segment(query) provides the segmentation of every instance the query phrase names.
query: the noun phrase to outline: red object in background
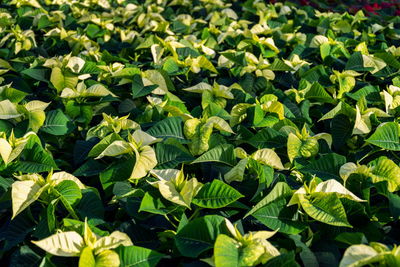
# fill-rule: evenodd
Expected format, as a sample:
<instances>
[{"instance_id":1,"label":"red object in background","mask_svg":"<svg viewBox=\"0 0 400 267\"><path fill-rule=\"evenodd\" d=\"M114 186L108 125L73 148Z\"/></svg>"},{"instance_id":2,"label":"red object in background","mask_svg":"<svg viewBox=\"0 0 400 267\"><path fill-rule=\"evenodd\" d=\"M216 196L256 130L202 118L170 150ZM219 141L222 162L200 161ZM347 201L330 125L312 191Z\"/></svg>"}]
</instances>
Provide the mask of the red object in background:
<instances>
[{"instance_id":1,"label":"red object in background","mask_svg":"<svg viewBox=\"0 0 400 267\"><path fill-rule=\"evenodd\" d=\"M362 9L362 10L366 11L366 15L372 14L379 15L378 11L385 10L385 14L390 14L394 16L400 16L400 0L388 0L384 2L378 3L374 1L357 0L358 1L354 1L354 5L348 6L347 11L348 9L349 13L354 14L358 11ZM307 6L312 6L317 8L321 8L317 3L317 1L303 0L297 0L296 2L304 6L309 5ZM325 0L325 2L332 7L327 10L334 10L334 6L339 4L342 2L338 0ZM280 0L269 0L269 2L274 3ZM374 2L376 3L370 3Z\"/></svg>"}]
</instances>

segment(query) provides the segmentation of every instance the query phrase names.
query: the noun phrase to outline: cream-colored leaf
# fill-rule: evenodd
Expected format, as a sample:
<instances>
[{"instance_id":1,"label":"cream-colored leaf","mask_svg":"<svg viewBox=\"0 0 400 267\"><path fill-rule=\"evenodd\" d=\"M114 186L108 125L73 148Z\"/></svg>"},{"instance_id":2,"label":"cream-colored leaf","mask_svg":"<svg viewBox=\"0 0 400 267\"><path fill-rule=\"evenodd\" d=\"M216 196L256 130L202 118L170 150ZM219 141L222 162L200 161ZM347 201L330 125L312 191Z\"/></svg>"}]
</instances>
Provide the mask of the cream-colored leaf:
<instances>
[{"instance_id":1,"label":"cream-colored leaf","mask_svg":"<svg viewBox=\"0 0 400 267\"><path fill-rule=\"evenodd\" d=\"M356 168L358 168L356 164L352 162L348 162L341 166L339 172L341 178L346 182L347 178L353 173L358 169Z\"/></svg>"},{"instance_id":2,"label":"cream-colored leaf","mask_svg":"<svg viewBox=\"0 0 400 267\"><path fill-rule=\"evenodd\" d=\"M363 244L358 244L360 245L353 245L346 249L346 250L340 263L339 267L360 267L364 265L363 262L367 263L368 260L376 256L378 256L378 252L376 251L371 247Z\"/></svg>"},{"instance_id":3,"label":"cream-colored leaf","mask_svg":"<svg viewBox=\"0 0 400 267\"><path fill-rule=\"evenodd\" d=\"M5 138L0 138L0 154L4 163L7 164L9 162L9 158L13 149L12 148L12 147Z\"/></svg>"},{"instance_id":4,"label":"cream-colored leaf","mask_svg":"<svg viewBox=\"0 0 400 267\"><path fill-rule=\"evenodd\" d=\"M250 236L253 238L251 239L268 239L275 235L278 230L274 231L262 231L250 232L245 235L245 237Z\"/></svg>"},{"instance_id":5,"label":"cream-colored leaf","mask_svg":"<svg viewBox=\"0 0 400 267\"><path fill-rule=\"evenodd\" d=\"M93 249L95 244L97 240L97 236L96 235L91 229L88 223L87 222L87 218L85 218L84 229L84 239L85 245Z\"/></svg>"},{"instance_id":6,"label":"cream-colored leaf","mask_svg":"<svg viewBox=\"0 0 400 267\"><path fill-rule=\"evenodd\" d=\"M78 57L71 57L69 60L67 65L65 66L68 68L73 72L75 73L79 73L85 64L85 62L82 58Z\"/></svg>"},{"instance_id":7,"label":"cream-colored leaf","mask_svg":"<svg viewBox=\"0 0 400 267\"><path fill-rule=\"evenodd\" d=\"M101 97L105 96L110 95L115 97L116 95L114 94L105 87L104 85L100 84L96 84L91 86L86 90L84 92L81 96L84 97Z\"/></svg>"},{"instance_id":8,"label":"cream-colored leaf","mask_svg":"<svg viewBox=\"0 0 400 267\"><path fill-rule=\"evenodd\" d=\"M50 180L54 181L54 185L56 185L63 181L68 180L74 181L78 186L81 189L85 189L86 187L78 178L71 174L63 171L59 172L57 172L53 174L52 175L50 179Z\"/></svg>"},{"instance_id":9,"label":"cream-colored leaf","mask_svg":"<svg viewBox=\"0 0 400 267\"><path fill-rule=\"evenodd\" d=\"M44 111L50 104L50 102L48 103L42 101L34 100L27 103L25 106L26 109L31 112L36 111Z\"/></svg>"},{"instance_id":10,"label":"cream-colored leaf","mask_svg":"<svg viewBox=\"0 0 400 267\"><path fill-rule=\"evenodd\" d=\"M159 85L156 89L151 92L158 95L164 95L168 93L168 87L164 77L163 76L158 70L148 70L143 73L142 81L143 79L143 84L144 86L155 85Z\"/></svg>"},{"instance_id":11,"label":"cream-colored leaf","mask_svg":"<svg viewBox=\"0 0 400 267\"><path fill-rule=\"evenodd\" d=\"M130 246L134 244L132 242L128 235L122 232L116 231L115 231L109 235L98 239L94 245L94 254L98 254L106 250L108 250L116 248L121 245L124 246Z\"/></svg>"},{"instance_id":12,"label":"cream-colored leaf","mask_svg":"<svg viewBox=\"0 0 400 267\"><path fill-rule=\"evenodd\" d=\"M140 148L140 151L135 150L136 160L130 179L139 179L147 175L148 172L154 168L157 164L157 160L156 155L154 149L149 146L145 146Z\"/></svg>"},{"instance_id":13,"label":"cream-colored leaf","mask_svg":"<svg viewBox=\"0 0 400 267\"><path fill-rule=\"evenodd\" d=\"M296 191L295 192L292 196L288 204L287 205L287 206L296 205L294 204L299 204L300 202L299 196L302 195L308 194L307 193L307 192L304 186L303 186Z\"/></svg>"},{"instance_id":14,"label":"cream-colored leaf","mask_svg":"<svg viewBox=\"0 0 400 267\"><path fill-rule=\"evenodd\" d=\"M170 181L176 178L180 172L180 170L174 169L162 169L160 170L151 170L151 172L150 173L157 178L161 180Z\"/></svg>"},{"instance_id":15,"label":"cream-colored leaf","mask_svg":"<svg viewBox=\"0 0 400 267\"><path fill-rule=\"evenodd\" d=\"M47 252L53 255L59 256L70 257L79 256L81 252L85 246L84 240L77 232L73 231L69 231L67 232L63 232L57 233L46 238L38 241L31 241L36 245Z\"/></svg>"},{"instance_id":16,"label":"cream-colored leaf","mask_svg":"<svg viewBox=\"0 0 400 267\"><path fill-rule=\"evenodd\" d=\"M31 204L39 198L42 193L48 187L41 187L37 182L30 180L26 181L17 181L12 184L11 196L12 198L12 208L13 212L12 219L25 209Z\"/></svg>"},{"instance_id":17,"label":"cream-colored leaf","mask_svg":"<svg viewBox=\"0 0 400 267\"><path fill-rule=\"evenodd\" d=\"M232 108L230 115L231 115L230 122L230 126L232 127L242 122L247 116L247 114L246 110L251 107L255 105L252 104L244 103L239 103Z\"/></svg>"},{"instance_id":18,"label":"cream-colored leaf","mask_svg":"<svg viewBox=\"0 0 400 267\"><path fill-rule=\"evenodd\" d=\"M17 110L15 106L10 100L6 99L7 100L0 101L0 119L8 120L9 119L17 118L21 116L22 116Z\"/></svg>"},{"instance_id":19,"label":"cream-colored leaf","mask_svg":"<svg viewBox=\"0 0 400 267\"><path fill-rule=\"evenodd\" d=\"M212 124L214 128L218 130L227 132L232 133L234 133L230 126L229 125L225 120L221 118L216 116L213 116L209 118L206 123Z\"/></svg>"},{"instance_id":20,"label":"cream-colored leaf","mask_svg":"<svg viewBox=\"0 0 400 267\"><path fill-rule=\"evenodd\" d=\"M68 88L66 88L62 90L60 97L63 98L75 98L80 96L80 95L77 91L73 91L75 90Z\"/></svg>"},{"instance_id":21,"label":"cream-colored leaf","mask_svg":"<svg viewBox=\"0 0 400 267\"><path fill-rule=\"evenodd\" d=\"M175 185L170 181L160 181L158 184L159 190L162 196L166 199L176 204L190 208L190 207L184 200L175 187Z\"/></svg>"},{"instance_id":22,"label":"cream-colored leaf","mask_svg":"<svg viewBox=\"0 0 400 267\"><path fill-rule=\"evenodd\" d=\"M317 139L317 140L321 139L325 140L329 147L330 148L331 148L333 140L331 134L325 133L320 133L313 136L313 137Z\"/></svg>"},{"instance_id":23,"label":"cream-colored leaf","mask_svg":"<svg viewBox=\"0 0 400 267\"><path fill-rule=\"evenodd\" d=\"M257 161L258 161L263 164L268 165L276 169L282 170L284 167L279 156L276 153L276 152L271 149L265 148L266 149L261 149L252 154L252 158Z\"/></svg>"},{"instance_id":24,"label":"cream-colored leaf","mask_svg":"<svg viewBox=\"0 0 400 267\"><path fill-rule=\"evenodd\" d=\"M224 178L227 183L232 183L230 182L236 181L240 182L243 181L244 175L245 170L248 162L248 159L246 158L243 159L242 158L236 166L235 166L229 171L224 175Z\"/></svg>"},{"instance_id":25,"label":"cream-colored leaf","mask_svg":"<svg viewBox=\"0 0 400 267\"><path fill-rule=\"evenodd\" d=\"M129 153L132 149L130 145L126 141L122 140L119 140L115 141L106 147L103 151L96 159L99 159L106 156L115 157L124 154Z\"/></svg>"},{"instance_id":26,"label":"cream-colored leaf","mask_svg":"<svg viewBox=\"0 0 400 267\"><path fill-rule=\"evenodd\" d=\"M197 84L191 87L190 87L183 89L183 90L196 93L203 93L205 91L212 91L212 87L213 88L210 84L203 82L201 82Z\"/></svg>"},{"instance_id":27,"label":"cream-colored leaf","mask_svg":"<svg viewBox=\"0 0 400 267\"><path fill-rule=\"evenodd\" d=\"M155 143L161 140L159 139L154 137L141 130L136 130L132 135L132 137L137 145L140 147L141 146L147 146Z\"/></svg>"},{"instance_id":28,"label":"cream-colored leaf","mask_svg":"<svg viewBox=\"0 0 400 267\"><path fill-rule=\"evenodd\" d=\"M316 35L316 37L315 35L311 41L310 46L312 48L317 48L323 44L326 43L330 42L329 41L327 37L323 35Z\"/></svg>"},{"instance_id":29,"label":"cream-colored leaf","mask_svg":"<svg viewBox=\"0 0 400 267\"><path fill-rule=\"evenodd\" d=\"M369 117L362 116L360 110L358 106L356 106L356 118L355 123L352 134L366 134L370 132L371 130L371 124L369 120Z\"/></svg>"},{"instance_id":30,"label":"cream-colored leaf","mask_svg":"<svg viewBox=\"0 0 400 267\"><path fill-rule=\"evenodd\" d=\"M202 184L198 182L196 178L193 178L188 181L185 182L185 184L180 192L180 194L183 200L186 204L186 206L190 207L191 202L193 198L194 197L195 197L201 188L202 186Z\"/></svg>"},{"instance_id":31,"label":"cream-colored leaf","mask_svg":"<svg viewBox=\"0 0 400 267\"><path fill-rule=\"evenodd\" d=\"M384 68L386 65L385 61L379 58L373 56L363 55L362 54L363 62L363 67L371 67L374 69L370 71L372 75Z\"/></svg>"},{"instance_id":32,"label":"cream-colored leaf","mask_svg":"<svg viewBox=\"0 0 400 267\"><path fill-rule=\"evenodd\" d=\"M367 200L363 200L359 198L337 181L333 179L331 179L324 182L319 183L316 188L314 192L333 193L335 193L339 195L339 197L344 197L354 201L360 202L364 202Z\"/></svg>"}]
</instances>

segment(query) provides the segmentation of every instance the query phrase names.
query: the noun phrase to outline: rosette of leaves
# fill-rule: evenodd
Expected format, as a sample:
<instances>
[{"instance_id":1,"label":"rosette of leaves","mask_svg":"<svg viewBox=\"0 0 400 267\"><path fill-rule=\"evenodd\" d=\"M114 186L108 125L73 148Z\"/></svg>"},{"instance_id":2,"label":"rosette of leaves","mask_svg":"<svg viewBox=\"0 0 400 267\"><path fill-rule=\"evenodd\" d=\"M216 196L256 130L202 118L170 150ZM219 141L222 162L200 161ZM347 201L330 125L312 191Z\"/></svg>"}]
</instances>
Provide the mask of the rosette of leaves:
<instances>
[{"instance_id":1,"label":"rosette of leaves","mask_svg":"<svg viewBox=\"0 0 400 267\"><path fill-rule=\"evenodd\" d=\"M27 208L34 202L40 199L41 202L48 203L54 199L59 198L67 210L76 218L75 212L73 210L72 206L82 197L81 190L86 188L77 177L65 172L55 172L57 173L50 172L45 179L41 174L27 174L14 177L19 180L12 184L12 188L11 193L13 214L12 218L14 218L20 213Z\"/></svg>"},{"instance_id":2,"label":"rosette of leaves","mask_svg":"<svg viewBox=\"0 0 400 267\"><path fill-rule=\"evenodd\" d=\"M0 152L1 158L4 164L6 165L12 162L13 161L22 153L25 146L29 140L32 135L36 134L32 132L29 132L22 137L20 138L16 138L13 131L12 131L7 139L6 133L2 132L0 132Z\"/></svg>"},{"instance_id":3,"label":"rosette of leaves","mask_svg":"<svg viewBox=\"0 0 400 267\"><path fill-rule=\"evenodd\" d=\"M71 54L68 55L56 57L47 59L43 65L45 67L51 68L51 72L50 81L58 93L60 93L66 88L74 88L77 86L79 79L85 79L91 76L86 75L80 76L79 74L81 70L84 66L85 62L82 58L78 57L71 56Z\"/></svg>"},{"instance_id":4,"label":"rosette of leaves","mask_svg":"<svg viewBox=\"0 0 400 267\"><path fill-rule=\"evenodd\" d=\"M119 254L113 250L120 246L133 246L132 242L127 234L116 230L107 236L100 237L93 233L86 220L84 226L83 237L75 231L68 231L66 232L60 231L44 239L37 241L31 241L36 245L48 253L52 255L64 257L79 257L79 267L102 266L109 266L116 267L120 266L120 259Z\"/></svg>"},{"instance_id":5,"label":"rosette of leaves","mask_svg":"<svg viewBox=\"0 0 400 267\"><path fill-rule=\"evenodd\" d=\"M16 26L12 26L9 30L7 30L8 34L1 39L0 42L0 47L4 47L2 46L6 45L14 48L14 54L18 54L19 52L23 50L28 51L35 47L36 47L35 34L32 30L22 30L20 26L18 25L14 25Z\"/></svg>"},{"instance_id":6,"label":"rosette of leaves","mask_svg":"<svg viewBox=\"0 0 400 267\"><path fill-rule=\"evenodd\" d=\"M93 137L97 137L101 139L105 137L111 133L115 133L118 134L122 131L131 130L136 130L140 128L140 125L133 121L129 119L128 120L129 115L121 117L114 117L106 114L106 113L102 113L103 119L98 125L93 127L89 129L86 135L86 140L88 140Z\"/></svg>"},{"instance_id":7,"label":"rosette of leaves","mask_svg":"<svg viewBox=\"0 0 400 267\"><path fill-rule=\"evenodd\" d=\"M122 155L127 155L131 158L134 157L135 163L130 176L130 180L137 180L147 175L149 171L153 169L157 164L157 158L154 149L150 145L160 141L160 140L140 130L136 130L133 134L129 133L128 136L128 141L123 140L118 134L114 133L105 138L92 148L88 155L91 157L96 157L96 159L100 159L104 157L118 157Z\"/></svg>"},{"instance_id":8,"label":"rosette of leaves","mask_svg":"<svg viewBox=\"0 0 400 267\"><path fill-rule=\"evenodd\" d=\"M215 81L212 87L209 83L202 82L198 84L188 88L183 89L189 92L198 93L202 94L202 99L201 104L203 109L205 109L210 103L214 103L221 107L221 108L225 108L227 103L227 99L233 99L234 97L232 93L231 92L231 88L228 87L223 85L219 85Z\"/></svg>"},{"instance_id":9,"label":"rosette of leaves","mask_svg":"<svg viewBox=\"0 0 400 267\"><path fill-rule=\"evenodd\" d=\"M319 149L318 139L324 139L330 147L332 143L332 138L330 134L326 133L320 133L314 136L310 136L309 132L304 125L300 133L296 128L294 133L290 132L288 136L287 147L287 151L288 157L291 162L296 158L300 157L305 158L315 157L318 153Z\"/></svg>"},{"instance_id":10,"label":"rosette of leaves","mask_svg":"<svg viewBox=\"0 0 400 267\"><path fill-rule=\"evenodd\" d=\"M60 97L66 100L65 107L67 114L73 118L77 118L79 122L89 123L93 116L93 106L98 104L102 102L102 98L109 96L115 97L115 95L107 89L104 85L100 84L95 84L87 88L86 84L82 80L75 88L71 88L67 87L62 90ZM100 101L91 102L90 99L100 99Z\"/></svg>"},{"instance_id":11,"label":"rosette of leaves","mask_svg":"<svg viewBox=\"0 0 400 267\"><path fill-rule=\"evenodd\" d=\"M398 114L398 108L400 105L400 81L396 82L397 86L393 84L394 85L389 85L386 90L381 91L381 95L385 103L385 109L386 113L394 115Z\"/></svg>"},{"instance_id":12,"label":"rosette of leaves","mask_svg":"<svg viewBox=\"0 0 400 267\"><path fill-rule=\"evenodd\" d=\"M352 70L348 70L340 72L335 70L333 70L334 75L333 73L330 77L330 79L334 84L338 84L339 89L337 92L337 98L339 99L343 98L344 94L349 92L353 89L356 83L356 81L355 77L360 76L361 74L357 72Z\"/></svg>"},{"instance_id":13,"label":"rosette of leaves","mask_svg":"<svg viewBox=\"0 0 400 267\"><path fill-rule=\"evenodd\" d=\"M387 245L377 242L372 242L368 245L364 244L358 244L348 247L344 253L343 258L341 259L339 267L348 267L365 266L369 266L377 264L381 266L399 266L400 262L400 249L396 244L391 250Z\"/></svg>"},{"instance_id":14,"label":"rosette of leaves","mask_svg":"<svg viewBox=\"0 0 400 267\"><path fill-rule=\"evenodd\" d=\"M285 169L280 158L276 152L272 149L265 148L257 150L250 155L241 147L237 147L234 151L235 151L235 156L241 160L229 171L225 173L224 178L226 182L230 183L234 181L242 182L244 178L246 169L253 170L251 169L256 169L256 173L260 176L259 174L260 168L263 169L262 166L270 167L270 170L274 169L281 170Z\"/></svg>"},{"instance_id":15,"label":"rosette of leaves","mask_svg":"<svg viewBox=\"0 0 400 267\"><path fill-rule=\"evenodd\" d=\"M395 162L390 159L386 157L382 156L368 163L368 165L362 165L349 162L341 166L339 172L342 179L344 180L345 184L353 179L364 179L371 178L373 183L386 182L387 184L387 190L390 192L394 192L400 190L400 168Z\"/></svg>"},{"instance_id":16,"label":"rosette of leaves","mask_svg":"<svg viewBox=\"0 0 400 267\"><path fill-rule=\"evenodd\" d=\"M11 87L11 84L7 84L9 85L0 86L0 119L10 120L16 123L20 122L24 120L28 120L28 130L33 130L31 131L37 132L44 122L46 118L46 115L44 111L50 104L39 100L33 100L28 102L24 101L24 100L27 95L27 93L18 90Z\"/></svg>"},{"instance_id":17,"label":"rosette of leaves","mask_svg":"<svg viewBox=\"0 0 400 267\"><path fill-rule=\"evenodd\" d=\"M357 202L364 202L367 200L362 200L334 179L332 179L322 182L318 178L314 177L310 182L309 185L304 184L301 188L294 192L294 193L287 206L297 205L303 209L307 215L316 220L330 225L346 227L352 227L350 223L348 222L345 209L340 199L345 198Z\"/></svg>"},{"instance_id":18,"label":"rosette of leaves","mask_svg":"<svg viewBox=\"0 0 400 267\"><path fill-rule=\"evenodd\" d=\"M190 207L192 200L197 194L203 185L195 178L187 179L184 174L183 169L179 170L173 169L164 169L162 170L152 170L151 174L156 177L159 181L153 182L149 182L154 186L158 188L162 196L166 199L178 205L186 207L190 209Z\"/></svg>"},{"instance_id":19,"label":"rosette of leaves","mask_svg":"<svg viewBox=\"0 0 400 267\"><path fill-rule=\"evenodd\" d=\"M223 234L218 235L214 247L214 262L216 267L225 266L254 266L260 264L264 264L271 259L280 255L279 250L272 245L267 239L271 238L276 232L262 231L249 232L249 233L243 235L228 219L225 220L226 225L230 232L231 236Z\"/></svg>"},{"instance_id":20,"label":"rosette of leaves","mask_svg":"<svg viewBox=\"0 0 400 267\"><path fill-rule=\"evenodd\" d=\"M230 126L232 127L239 124L244 122L247 117L250 121L252 127L271 127L280 120L282 120L285 118L284 113L284 105L278 101L278 97L274 95L270 94L266 94L259 99L260 100L256 99L256 104L242 103L236 104L231 111Z\"/></svg>"},{"instance_id":21,"label":"rosette of leaves","mask_svg":"<svg viewBox=\"0 0 400 267\"><path fill-rule=\"evenodd\" d=\"M185 121L184 128L184 133L186 137L192 141L188 144L190 151L193 155L199 155L209 150L209 141L214 128L222 132L229 133L233 133L233 132L229 125L225 120L217 116L213 116L208 118L204 117L200 119L196 118L189 119Z\"/></svg>"}]
</instances>

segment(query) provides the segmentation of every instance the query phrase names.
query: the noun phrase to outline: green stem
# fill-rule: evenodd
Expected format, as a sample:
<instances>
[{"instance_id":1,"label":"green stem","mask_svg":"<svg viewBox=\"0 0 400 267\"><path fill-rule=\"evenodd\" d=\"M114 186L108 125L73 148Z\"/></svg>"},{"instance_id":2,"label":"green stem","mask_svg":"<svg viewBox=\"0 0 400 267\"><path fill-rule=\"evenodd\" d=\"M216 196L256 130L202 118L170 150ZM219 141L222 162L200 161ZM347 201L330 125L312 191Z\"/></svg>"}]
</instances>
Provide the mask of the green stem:
<instances>
[{"instance_id":1,"label":"green stem","mask_svg":"<svg viewBox=\"0 0 400 267\"><path fill-rule=\"evenodd\" d=\"M390 152L396 159L400 161L400 157L393 152L395 151L390 151Z\"/></svg>"},{"instance_id":2,"label":"green stem","mask_svg":"<svg viewBox=\"0 0 400 267\"><path fill-rule=\"evenodd\" d=\"M165 213L164 217L165 217L167 221L169 221L174 228L178 228L176 224L170 220L170 219Z\"/></svg>"},{"instance_id":3,"label":"green stem","mask_svg":"<svg viewBox=\"0 0 400 267\"><path fill-rule=\"evenodd\" d=\"M188 219L190 222L193 218L197 217L197 216L201 210L203 208L197 208L193 213Z\"/></svg>"},{"instance_id":4,"label":"green stem","mask_svg":"<svg viewBox=\"0 0 400 267\"><path fill-rule=\"evenodd\" d=\"M358 159L357 163L361 163L361 161L362 161L368 157L378 152L380 152L384 150L382 149L379 149L371 151L364 156L359 160Z\"/></svg>"}]
</instances>

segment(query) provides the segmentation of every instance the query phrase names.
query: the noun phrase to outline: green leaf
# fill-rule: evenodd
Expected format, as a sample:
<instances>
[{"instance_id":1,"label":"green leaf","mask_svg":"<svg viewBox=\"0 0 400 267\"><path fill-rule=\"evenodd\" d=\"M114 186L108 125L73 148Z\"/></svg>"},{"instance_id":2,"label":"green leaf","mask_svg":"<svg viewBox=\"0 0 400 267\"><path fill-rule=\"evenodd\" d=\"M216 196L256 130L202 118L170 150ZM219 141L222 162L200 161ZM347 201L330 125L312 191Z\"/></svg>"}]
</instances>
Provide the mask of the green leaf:
<instances>
[{"instance_id":1,"label":"green leaf","mask_svg":"<svg viewBox=\"0 0 400 267\"><path fill-rule=\"evenodd\" d=\"M79 263L78 267L96 267L96 262L93 253L92 249L88 247L85 247L80 254Z\"/></svg>"},{"instance_id":2,"label":"green leaf","mask_svg":"<svg viewBox=\"0 0 400 267\"><path fill-rule=\"evenodd\" d=\"M352 227L347 220L347 217L343 205L335 194L323 194L316 197L312 200L307 199L303 194L299 196L301 206L308 215L314 219L321 222L335 226Z\"/></svg>"},{"instance_id":3,"label":"green leaf","mask_svg":"<svg viewBox=\"0 0 400 267\"><path fill-rule=\"evenodd\" d=\"M51 74L50 81L53 85L55 89L56 87L57 92L61 92L64 88L69 88L74 89L78 82L78 76L75 75L67 71L63 72L59 67L53 67Z\"/></svg>"},{"instance_id":4,"label":"green leaf","mask_svg":"<svg viewBox=\"0 0 400 267\"><path fill-rule=\"evenodd\" d=\"M186 142L186 139L183 133L182 119L179 117L169 117L157 123L148 130L147 133L157 138L162 138L165 140L169 138L173 138L181 142Z\"/></svg>"},{"instance_id":5,"label":"green leaf","mask_svg":"<svg viewBox=\"0 0 400 267\"><path fill-rule=\"evenodd\" d=\"M250 215L251 215L259 209L263 207L276 200L278 200L292 196L292 191L288 184L287 184L283 182L278 182L267 196L266 196L260 201L249 211L247 213L244 218L245 218Z\"/></svg>"},{"instance_id":6,"label":"green leaf","mask_svg":"<svg viewBox=\"0 0 400 267\"><path fill-rule=\"evenodd\" d=\"M118 134L114 133L111 134L104 138L92 148L88 154L88 157L96 157L100 155L106 148L114 142L117 141L123 141L123 140Z\"/></svg>"},{"instance_id":7,"label":"green leaf","mask_svg":"<svg viewBox=\"0 0 400 267\"><path fill-rule=\"evenodd\" d=\"M228 266L233 267L238 267L240 266L239 261L240 257L239 248L238 250L239 245L237 241L227 235L221 234L217 237L214 247L214 258L215 266L218 267Z\"/></svg>"},{"instance_id":8,"label":"green leaf","mask_svg":"<svg viewBox=\"0 0 400 267\"><path fill-rule=\"evenodd\" d=\"M53 235L41 240L37 241L31 241L36 245L47 252L53 255L60 256L68 257L75 256L79 256L85 245L82 237L77 233L73 231L69 231L67 232L61 232Z\"/></svg>"},{"instance_id":9,"label":"green leaf","mask_svg":"<svg viewBox=\"0 0 400 267\"><path fill-rule=\"evenodd\" d=\"M387 122L389 123L384 123L378 126L377 130L365 141L376 146L380 147L384 149L396 151L400 151L399 125L395 122Z\"/></svg>"},{"instance_id":10,"label":"green leaf","mask_svg":"<svg viewBox=\"0 0 400 267\"><path fill-rule=\"evenodd\" d=\"M120 255L121 267L155 267L158 263L165 255L153 250L141 247L135 246L129 246L125 247L119 247L117 250L118 254Z\"/></svg>"},{"instance_id":11,"label":"green leaf","mask_svg":"<svg viewBox=\"0 0 400 267\"><path fill-rule=\"evenodd\" d=\"M213 180L213 183L208 183L203 186L195 197L192 201L192 203L198 206L205 208L215 209L224 207L234 202L244 196L232 187L219 180Z\"/></svg>"},{"instance_id":12,"label":"green leaf","mask_svg":"<svg viewBox=\"0 0 400 267\"><path fill-rule=\"evenodd\" d=\"M333 103L333 99L331 95L327 93L323 86L318 83L319 82L314 82L311 86L309 90L308 89L304 96L304 97L309 100L313 102L313 101L325 103Z\"/></svg>"},{"instance_id":13,"label":"green leaf","mask_svg":"<svg viewBox=\"0 0 400 267\"><path fill-rule=\"evenodd\" d=\"M165 215L170 213L175 210L176 210L177 207L173 205L158 194L154 192L146 192L142 200L140 205L139 212L143 211L147 212L161 215Z\"/></svg>"},{"instance_id":14,"label":"green leaf","mask_svg":"<svg viewBox=\"0 0 400 267\"><path fill-rule=\"evenodd\" d=\"M279 231L279 232L292 235L294 234L298 234L307 228L307 224L299 220L299 216L296 209L286 207L287 203L283 198L279 200L275 200L272 202L255 211L252 215L254 217L270 229Z\"/></svg>"},{"instance_id":15,"label":"green leaf","mask_svg":"<svg viewBox=\"0 0 400 267\"><path fill-rule=\"evenodd\" d=\"M339 171L341 166L347 162L345 157L334 153L330 153L322 156L316 160L312 160L311 163L300 168L302 171L317 175L320 178L325 180L333 178L334 179L340 179Z\"/></svg>"},{"instance_id":16,"label":"green leaf","mask_svg":"<svg viewBox=\"0 0 400 267\"><path fill-rule=\"evenodd\" d=\"M237 165L235 166L228 172L224 175L224 180L228 183L232 183L230 182L236 181L240 182L243 181L245 170L248 163L249 159L245 158L246 159L241 159Z\"/></svg>"},{"instance_id":17,"label":"green leaf","mask_svg":"<svg viewBox=\"0 0 400 267\"><path fill-rule=\"evenodd\" d=\"M79 187L74 181L69 180L65 180L61 182L55 187L55 189L61 196L63 198L71 205L73 205L81 199L82 197L81 191Z\"/></svg>"},{"instance_id":18,"label":"green leaf","mask_svg":"<svg viewBox=\"0 0 400 267\"><path fill-rule=\"evenodd\" d=\"M254 153L253 153L251 157L255 160L261 163L272 167L276 169L280 170L284 169L284 167L279 156L278 156L274 150L266 148L258 150Z\"/></svg>"},{"instance_id":19,"label":"green leaf","mask_svg":"<svg viewBox=\"0 0 400 267\"><path fill-rule=\"evenodd\" d=\"M163 144L164 143L159 143L158 145L157 143L155 150L157 158L158 163L156 168L159 169L171 169L176 168L179 164L187 162L193 161L194 159L192 155L186 153L177 147L173 145Z\"/></svg>"},{"instance_id":20,"label":"green leaf","mask_svg":"<svg viewBox=\"0 0 400 267\"><path fill-rule=\"evenodd\" d=\"M301 248L300 257L301 258L304 265L305 266L315 267L319 267L319 264L316 257L309 247L304 243L301 240L302 237L299 235L291 235L290 238L295 242L296 246L297 247Z\"/></svg>"},{"instance_id":21,"label":"green leaf","mask_svg":"<svg viewBox=\"0 0 400 267\"><path fill-rule=\"evenodd\" d=\"M105 250L96 255L96 267L119 267L120 265L120 261L119 256L115 251L111 250Z\"/></svg>"},{"instance_id":22,"label":"green leaf","mask_svg":"<svg viewBox=\"0 0 400 267\"><path fill-rule=\"evenodd\" d=\"M29 148L29 144L27 144L23 152L23 160L20 160L16 165L15 170L27 173L37 173L54 170L59 170L55 162L50 154L42 148L40 144L34 142L33 147Z\"/></svg>"},{"instance_id":23,"label":"green leaf","mask_svg":"<svg viewBox=\"0 0 400 267\"><path fill-rule=\"evenodd\" d=\"M229 165L230 166L234 166L235 164L234 148L232 145L228 144L224 144L216 147L210 150L202 155L192 162L192 164L198 163L211 162L217 162Z\"/></svg>"},{"instance_id":24,"label":"green leaf","mask_svg":"<svg viewBox=\"0 0 400 267\"><path fill-rule=\"evenodd\" d=\"M264 263L263 267L273 267L277 266L294 267L300 267L300 265L296 262L295 257L295 255L293 251L286 253L275 257L270 260L265 264Z\"/></svg>"},{"instance_id":25,"label":"green leaf","mask_svg":"<svg viewBox=\"0 0 400 267\"><path fill-rule=\"evenodd\" d=\"M22 266L20 267L27 266L39 266L40 262L43 258L37 254L28 246L21 246L11 257L10 262L10 266Z\"/></svg>"},{"instance_id":26,"label":"green leaf","mask_svg":"<svg viewBox=\"0 0 400 267\"><path fill-rule=\"evenodd\" d=\"M260 149L263 148L277 148L282 147L285 145L286 139L284 135L277 131L272 128L266 127L268 128L263 128L262 130L257 132L257 134L250 138L247 142L256 148Z\"/></svg>"},{"instance_id":27,"label":"green leaf","mask_svg":"<svg viewBox=\"0 0 400 267\"><path fill-rule=\"evenodd\" d=\"M393 192L399 190L400 186L400 167L395 163L391 160L385 157L381 157L369 164L372 167L371 170L370 176L372 177L372 181L375 183L381 182L382 181L386 181L388 184L388 188L389 192Z\"/></svg>"},{"instance_id":28,"label":"green leaf","mask_svg":"<svg viewBox=\"0 0 400 267\"><path fill-rule=\"evenodd\" d=\"M190 257L194 258L199 256L203 252L213 248L216 239L219 234L228 234L229 232L226 226L224 217L216 215L208 215L203 217L195 219L187 224L176 234L175 239L175 243L179 251L182 255L186 257Z\"/></svg>"},{"instance_id":29,"label":"green leaf","mask_svg":"<svg viewBox=\"0 0 400 267\"><path fill-rule=\"evenodd\" d=\"M58 136L65 135L71 132L75 127L71 120L60 110L58 108L57 110L53 110L47 113L45 122L41 128L41 131L45 132L49 134Z\"/></svg>"},{"instance_id":30,"label":"green leaf","mask_svg":"<svg viewBox=\"0 0 400 267\"><path fill-rule=\"evenodd\" d=\"M42 68L29 68L31 69L26 69L22 71L21 72L21 73L26 75L29 76L29 77L39 81L48 82L47 78L46 80L46 74L47 76L48 69Z\"/></svg>"},{"instance_id":31,"label":"green leaf","mask_svg":"<svg viewBox=\"0 0 400 267\"><path fill-rule=\"evenodd\" d=\"M149 94L158 87L157 85L153 85L145 86L143 84L142 78L140 75L136 74L137 75L134 75L132 83L132 99L135 99L140 97L145 96Z\"/></svg>"}]
</instances>

